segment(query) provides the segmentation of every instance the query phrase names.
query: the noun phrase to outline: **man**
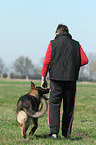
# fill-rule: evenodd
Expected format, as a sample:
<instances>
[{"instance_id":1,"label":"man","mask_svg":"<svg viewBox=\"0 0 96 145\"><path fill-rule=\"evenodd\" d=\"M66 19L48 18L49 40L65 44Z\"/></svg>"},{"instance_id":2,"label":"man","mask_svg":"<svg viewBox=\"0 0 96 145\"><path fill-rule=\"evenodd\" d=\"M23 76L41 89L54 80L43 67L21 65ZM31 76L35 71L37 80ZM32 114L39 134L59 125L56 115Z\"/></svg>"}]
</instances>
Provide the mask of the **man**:
<instances>
[{"instance_id":1,"label":"man","mask_svg":"<svg viewBox=\"0 0 96 145\"><path fill-rule=\"evenodd\" d=\"M69 33L68 27L64 25L60 24L57 28L56 31L56 35L55 39L50 42L47 50L44 62L43 61L42 76L41 87L45 87L47 82L46 79L47 73L49 70L50 78L50 88L49 107L49 117L50 131L49 137L55 139L57 138L57 134L59 133L60 119L60 109L62 98L63 100L63 107L62 126L62 138L69 139L70 139L72 125L74 114L75 103L76 91L76 82L78 79L78 78L80 67L88 63L88 59L83 50L81 46L77 41L72 39L72 37Z\"/></svg>"}]
</instances>

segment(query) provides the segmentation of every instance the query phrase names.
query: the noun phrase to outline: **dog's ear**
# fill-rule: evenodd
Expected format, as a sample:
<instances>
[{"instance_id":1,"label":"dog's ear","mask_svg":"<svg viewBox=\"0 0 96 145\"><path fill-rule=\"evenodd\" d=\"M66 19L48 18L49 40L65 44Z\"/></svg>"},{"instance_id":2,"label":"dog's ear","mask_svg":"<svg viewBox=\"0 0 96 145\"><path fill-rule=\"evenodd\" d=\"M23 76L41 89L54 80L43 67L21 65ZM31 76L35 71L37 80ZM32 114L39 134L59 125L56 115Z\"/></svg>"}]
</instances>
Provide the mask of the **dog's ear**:
<instances>
[{"instance_id":1,"label":"dog's ear","mask_svg":"<svg viewBox=\"0 0 96 145\"><path fill-rule=\"evenodd\" d=\"M31 81L31 89L36 89L36 88L35 84Z\"/></svg>"}]
</instances>

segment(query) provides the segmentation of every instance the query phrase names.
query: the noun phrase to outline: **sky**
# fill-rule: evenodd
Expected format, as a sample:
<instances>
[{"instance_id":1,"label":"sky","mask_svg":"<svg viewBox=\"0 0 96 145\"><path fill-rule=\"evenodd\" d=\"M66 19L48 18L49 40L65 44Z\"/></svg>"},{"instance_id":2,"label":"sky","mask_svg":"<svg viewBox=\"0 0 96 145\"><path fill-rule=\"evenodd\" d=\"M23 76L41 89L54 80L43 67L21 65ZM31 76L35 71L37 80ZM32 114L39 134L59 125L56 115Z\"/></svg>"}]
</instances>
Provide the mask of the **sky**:
<instances>
[{"instance_id":1,"label":"sky","mask_svg":"<svg viewBox=\"0 0 96 145\"><path fill-rule=\"evenodd\" d=\"M96 53L96 0L58 0L39 0L6 0L0 0L0 58L8 65L9 65L15 61L18 57L22 56L29 57L29 59L31 59L33 64L39 64L41 59L45 56L48 45L50 41L50 40L54 39L55 35L55 31L59 23L60 24L64 24L68 26L70 34L72 35L73 39L78 40L86 54L91 53L89 52Z\"/></svg>"}]
</instances>

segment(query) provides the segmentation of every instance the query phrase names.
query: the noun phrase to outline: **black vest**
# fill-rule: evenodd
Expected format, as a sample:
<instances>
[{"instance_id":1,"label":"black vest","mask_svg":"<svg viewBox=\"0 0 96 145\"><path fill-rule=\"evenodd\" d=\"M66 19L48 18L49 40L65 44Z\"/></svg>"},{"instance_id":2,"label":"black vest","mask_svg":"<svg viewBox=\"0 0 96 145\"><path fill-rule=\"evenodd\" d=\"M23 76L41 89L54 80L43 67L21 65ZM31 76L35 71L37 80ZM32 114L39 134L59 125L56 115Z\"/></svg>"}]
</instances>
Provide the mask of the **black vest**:
<instances>
[{"instance_id":1,"label":"black vest","mask_svg":"<svg viewBox=\"0 0 96 145\"><path fill-rule=\"evenodd\" d=\"M80 52L79 42L76 41L72 39L72 38L70 34L66 32L62 33L61 33L56 36L54 40L51 41L52 48L52 52L51 61L49 69L50 75L50 79L54 80L67 81L74 81L78 80L78 76L81 63L81 59Z\"/></svg>"}]
</instances>

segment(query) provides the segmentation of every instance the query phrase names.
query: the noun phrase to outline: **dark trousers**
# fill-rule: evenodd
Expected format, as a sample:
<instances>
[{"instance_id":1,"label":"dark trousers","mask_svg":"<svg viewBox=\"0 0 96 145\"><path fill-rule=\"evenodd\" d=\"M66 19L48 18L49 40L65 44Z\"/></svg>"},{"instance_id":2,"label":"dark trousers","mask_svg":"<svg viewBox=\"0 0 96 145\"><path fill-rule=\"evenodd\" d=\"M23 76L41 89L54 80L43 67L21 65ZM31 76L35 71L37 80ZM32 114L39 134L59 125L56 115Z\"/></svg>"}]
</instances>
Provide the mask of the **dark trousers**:
<instances>
[{"instance_id":1,"label":"dark trousers","mask_svg":"<svg viewBox=\"0 0 96 145\"><path fill-rule=\"evenodd\" d=\"M62 135L63 135L68 138L70 136L71 132L72 123L74 115L75 100L76 88L76 82L74 81L55 81L51 80L50 83L50 89L49 106L49 119L50 131L55 134L58 134L59 133L60 123L60 109L62 98L63 100L63 108L62 125Z\"/></svg>"}]
</instances>

